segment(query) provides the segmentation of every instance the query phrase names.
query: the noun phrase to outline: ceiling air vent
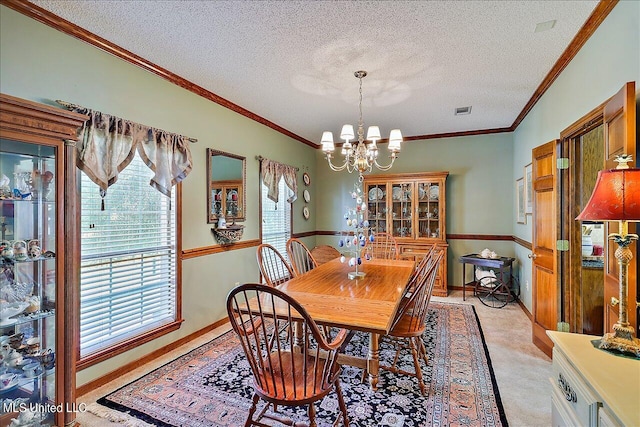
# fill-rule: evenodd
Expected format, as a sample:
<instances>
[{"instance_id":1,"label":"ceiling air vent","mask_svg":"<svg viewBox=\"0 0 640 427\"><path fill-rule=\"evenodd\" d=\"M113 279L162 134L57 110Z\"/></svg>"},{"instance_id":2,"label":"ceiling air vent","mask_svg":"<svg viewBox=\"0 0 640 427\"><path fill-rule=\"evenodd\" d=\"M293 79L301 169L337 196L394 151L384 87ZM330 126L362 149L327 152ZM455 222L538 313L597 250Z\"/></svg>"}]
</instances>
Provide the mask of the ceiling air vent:
<instances>
[{"instance_id":1,"label":"ceiling air vent","mask_svg":"<svg viewBox=\"0 0 640 427\"><path fill-rule=\"evenodd\" d=\"M536 33L542 32L550 30L555 27L556 20L549 20L551 21L542 22L537 24L534 31Z\"/></svg>"},{"instance_id":2,"label":"ceiling air vent","mask_svg":"<svg viewBox=\"0 0 640 427\"><path fill-rule=\"evenodd\" d=\"M471 113L471 106L466 106L468 107L459 107L455 108L455 115L467 115Z\"/></svg>"}]
</instances>

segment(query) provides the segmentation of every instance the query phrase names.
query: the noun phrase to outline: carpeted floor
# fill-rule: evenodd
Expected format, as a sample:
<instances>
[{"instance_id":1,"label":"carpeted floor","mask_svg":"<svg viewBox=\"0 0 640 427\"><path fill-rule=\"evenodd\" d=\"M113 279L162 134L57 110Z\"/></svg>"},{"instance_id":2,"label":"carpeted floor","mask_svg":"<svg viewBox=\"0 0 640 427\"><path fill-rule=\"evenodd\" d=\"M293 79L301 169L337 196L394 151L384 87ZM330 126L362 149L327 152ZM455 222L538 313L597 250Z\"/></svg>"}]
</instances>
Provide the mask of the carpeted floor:
<instances>
[{"instance_id":1,"label":"carpeted floor","mask_svg":"<svg viewBox=\"0 0 640 427\"><path fill-rule=\"evenodd\" d=\"M382 371L378 392L372 392L367 385L360 382L361 369L344 366L341 380L351 424L359 427L445 425L496 426L507 424L483 338L473 306L432 302L428 320L428 333L425 341L431 362L424 372L428 392L426 397L421 395L415 378ZM251 372L234 334L229 333L190 352L104 397L99 403L133 415L154 425L165 426L234 426L243 425L252 395ZM331 425L337 414L337 399L333 393L316 405L320 425ZM366 351L366 336L357 334L347 349L347 353L364 355ZM390 344L382 344L381 349L381 360L392 360L394 351ZM301 420L305 419L305 409L282 409L291 416ZM410 353L405 352L404 367L413 370Z\"/></svg>"}]
</instances>

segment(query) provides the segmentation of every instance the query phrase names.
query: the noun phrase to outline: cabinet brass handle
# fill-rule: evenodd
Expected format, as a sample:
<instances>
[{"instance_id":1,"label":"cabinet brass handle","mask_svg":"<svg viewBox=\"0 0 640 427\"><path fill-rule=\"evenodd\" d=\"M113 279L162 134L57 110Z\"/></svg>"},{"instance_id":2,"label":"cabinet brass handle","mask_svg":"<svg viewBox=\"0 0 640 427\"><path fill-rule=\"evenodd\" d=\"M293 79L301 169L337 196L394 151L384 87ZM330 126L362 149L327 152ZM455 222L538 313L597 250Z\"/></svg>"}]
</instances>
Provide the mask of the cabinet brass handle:
<instances>
[{"instance_id":1,"label":"cabinet brass handle","mask_svg":"<svg viewBox=\"0 0 640 427\"><path fill-rule=\"evenodd\" d=\"M532 253L528 255L528 258L532 259L536 259L538 257L537 254L533 253Z\"/></svg>"},{"instance_id":2,"label":"cabinet brass handle","mask_svg":"<svg viewBox=\"0 0 640 427\"><path fill-rule=\"evenodd\" d=\"M612 307L614 307L619 304L620 301L616 298L612 296L611 299L610 303Z\"/></svg>"}]
</instances>

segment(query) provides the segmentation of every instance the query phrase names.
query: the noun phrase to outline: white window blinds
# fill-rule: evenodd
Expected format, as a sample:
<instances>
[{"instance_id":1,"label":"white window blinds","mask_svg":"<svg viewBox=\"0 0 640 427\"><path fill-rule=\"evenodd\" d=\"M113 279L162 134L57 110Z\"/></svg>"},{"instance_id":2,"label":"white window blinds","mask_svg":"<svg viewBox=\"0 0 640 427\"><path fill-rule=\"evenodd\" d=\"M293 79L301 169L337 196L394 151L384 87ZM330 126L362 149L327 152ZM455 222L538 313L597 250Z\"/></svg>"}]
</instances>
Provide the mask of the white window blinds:
<instances>
[{"instance_id":1,"label":"white window blinds","mask_svg":"<svg viewBox=\"0 0 640 427\"><path fill-rule=\"evenodd\" d=\"M286 201L289 191L285 184L284 179L280 179L278 184L279 188L279 200L277 204L267 197L268 189L266 186L261 184L262 193L262 242L267 243L273 246L288 260L286 249L286 242L291 236L291 214L292 208L291 204Z\"/></svg>"},{"instance_id":2,"label":"white window blinds","mask_svg":"<svg viewBox=\"0 0 640 427\"><path fill-rule=\"evenodd\" d=\"M106 201L106 210L100 211L101 201L99 189L83 172L81 180L81 272L80 295L80 354L81 358L174 321L176 316L176 240L175 191L169 199L148 184L154 174L136 154L134 160L119 174L118 181L110 187Z\"/></svg>"}]
</instances>

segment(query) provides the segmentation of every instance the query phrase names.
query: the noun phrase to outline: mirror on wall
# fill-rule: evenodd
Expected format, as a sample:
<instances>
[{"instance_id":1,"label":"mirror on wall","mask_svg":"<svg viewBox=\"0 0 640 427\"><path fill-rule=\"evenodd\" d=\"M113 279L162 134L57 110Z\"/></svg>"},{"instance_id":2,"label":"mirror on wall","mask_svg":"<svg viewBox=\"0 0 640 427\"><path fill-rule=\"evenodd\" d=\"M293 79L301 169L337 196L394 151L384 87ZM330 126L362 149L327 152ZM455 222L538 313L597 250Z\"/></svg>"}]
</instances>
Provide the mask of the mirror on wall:
<instances>
[{"instance_id":1,"label":"mirror on wall","mask_svg":"<svg viewBox=\"0 0 640 427\"><path fill-rule=\"evenodd\" d=\"M222 215L229 223L245 220L245 207L246 161L245 157L207 148L207 195L208 223L215 223Z\"/></svg>"}]
</instances>

